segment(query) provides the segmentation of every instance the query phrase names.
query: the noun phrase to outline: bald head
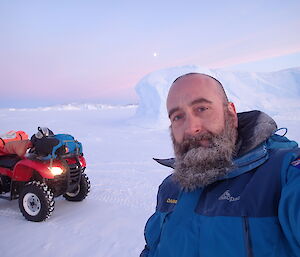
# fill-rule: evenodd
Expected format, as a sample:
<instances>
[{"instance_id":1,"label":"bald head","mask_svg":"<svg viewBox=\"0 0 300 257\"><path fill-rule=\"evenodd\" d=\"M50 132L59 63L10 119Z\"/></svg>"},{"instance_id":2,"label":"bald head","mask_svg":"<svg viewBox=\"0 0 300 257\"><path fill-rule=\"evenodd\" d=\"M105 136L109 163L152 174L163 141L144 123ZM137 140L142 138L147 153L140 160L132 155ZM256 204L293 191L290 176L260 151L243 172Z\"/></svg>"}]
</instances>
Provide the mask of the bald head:
<instances>
[{"instance_id":1,"label":"bald head","mask_svg":"<svg viewBox=\"0 0 300 257\"><path fill-rule=\"evenodd\" d=\"M220 97L222 97L224 101L224 103L227 103L228 102L228 98L222 84L221 85L220 81L215 78L205 74L199 73L188 73L181 76L174 80L171 87L177 83L183 80L187 80L187 82L189 82L190 81L186 79L189 79L194 81L198 81L198 83L206 83L212 85L217 89L216 93L218 93ZM188 84L189 83L185 83L186 86L188 86Z\"/></svg>"},{"instance_id":2,"label":"bald head","mask_svg":"<svg viewBox=\"0 0 300 257\"><path fill-rule=\"evenodd\" d=\"M224 112L228 111L235 116L235 126L237 126L236 112L233 104L228 102L228 100L222 85L219 81L207 75L198 73L189 73L178 78L174 81L169 91L167 99L167 108L171 124L171 128L177 142L181 141L185 135L191 135L203 132L211 132L214 134L220 133L224 128Z\"/></svg>"}]
</instances>

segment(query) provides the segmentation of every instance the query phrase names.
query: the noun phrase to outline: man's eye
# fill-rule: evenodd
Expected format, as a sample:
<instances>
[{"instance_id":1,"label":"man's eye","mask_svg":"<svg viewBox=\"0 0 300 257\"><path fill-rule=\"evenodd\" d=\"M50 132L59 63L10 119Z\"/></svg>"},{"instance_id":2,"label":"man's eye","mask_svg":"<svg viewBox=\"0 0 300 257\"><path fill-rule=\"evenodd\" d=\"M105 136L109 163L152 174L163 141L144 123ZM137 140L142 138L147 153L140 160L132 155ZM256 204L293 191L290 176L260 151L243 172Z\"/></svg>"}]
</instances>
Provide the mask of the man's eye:
<instances>
[{"instance_id":1,"label":"man's eye","mask_svg":"<svg viewBox=\"0 0 300 257\"><path fill-rule=\"evenodd\" d=\"M198 112L202 112L207 110L209 108L205 107L198 107L197 110Z\"/></svg>"},{"instance_id":2,"label":"man's eye","mask_svg":"<svg viewBox=\"0 0 300 257\"><path fill-rule=\"evenodd\" d=\"M172 121L177 121L183 118L183 115L175 115L172 119Z\"/></svg>"}]
</instances>

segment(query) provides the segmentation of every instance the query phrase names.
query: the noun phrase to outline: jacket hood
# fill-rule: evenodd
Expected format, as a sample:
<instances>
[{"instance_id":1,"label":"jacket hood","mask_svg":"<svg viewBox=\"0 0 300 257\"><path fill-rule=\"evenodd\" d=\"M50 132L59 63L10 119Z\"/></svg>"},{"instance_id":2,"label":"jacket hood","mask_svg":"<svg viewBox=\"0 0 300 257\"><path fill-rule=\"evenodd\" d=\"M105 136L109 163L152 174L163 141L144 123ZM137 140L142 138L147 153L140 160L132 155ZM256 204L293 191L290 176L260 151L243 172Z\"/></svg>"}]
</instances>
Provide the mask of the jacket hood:
<instances>
[{"instance_id":1,"label":"jacket hood","mask_svg":"<svg viewBox=\"0 0 300 257\"><path fill-rule=\"evenodd\" d=\"M255 111L251 111L238 113L238 135L237 146L236 153L237 151L237 156L241 156L255 148L262 143L268 139L277 129L277 125L273 119L265 113L257 110L253 110Z\"/></svg>"}]
</instances>

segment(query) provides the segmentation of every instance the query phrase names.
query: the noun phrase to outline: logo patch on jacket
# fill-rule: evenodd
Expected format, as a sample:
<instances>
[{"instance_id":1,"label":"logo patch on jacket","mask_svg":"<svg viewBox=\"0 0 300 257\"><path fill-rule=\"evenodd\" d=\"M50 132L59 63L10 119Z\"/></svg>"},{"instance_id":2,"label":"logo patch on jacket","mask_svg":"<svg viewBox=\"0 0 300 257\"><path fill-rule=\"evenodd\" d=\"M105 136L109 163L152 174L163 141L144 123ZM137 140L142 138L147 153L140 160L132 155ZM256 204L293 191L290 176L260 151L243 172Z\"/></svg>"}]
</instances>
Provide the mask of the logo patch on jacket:
<instances>
[{"instance_id":1,"label":"logo patch on jacket","mask_svg":"<svg viewBox=\"0 0 300 257\"><path fill-rule=\"evenodd\" d=\"M168 198L166 201L167 203L176 204L177 202L177 200L176 199L172 199Z\"/></svg>"},{"instance_id":2,"label":"logo patch on jacket","mask_svg":"<svg viewBox=\"0 0 300 257\"><path fill-rule=\"evenodd\" d=\"M297 159L291 163L292 165L293 166L299 168L300 168L300 158Z\"/></svg>"},{"instance_id":3,"label":"logo patch on jacket","mask_svg":"<svg viewBox=\"0 0 300 257\"><path fill-rule=\"evenodd\" d=\"M220 200L226 200L230 202L234 202L240 200L240 196L235 197L231 196L230 192L231 191L227 190L217 199Z\"/></svg>"}]
</instances>

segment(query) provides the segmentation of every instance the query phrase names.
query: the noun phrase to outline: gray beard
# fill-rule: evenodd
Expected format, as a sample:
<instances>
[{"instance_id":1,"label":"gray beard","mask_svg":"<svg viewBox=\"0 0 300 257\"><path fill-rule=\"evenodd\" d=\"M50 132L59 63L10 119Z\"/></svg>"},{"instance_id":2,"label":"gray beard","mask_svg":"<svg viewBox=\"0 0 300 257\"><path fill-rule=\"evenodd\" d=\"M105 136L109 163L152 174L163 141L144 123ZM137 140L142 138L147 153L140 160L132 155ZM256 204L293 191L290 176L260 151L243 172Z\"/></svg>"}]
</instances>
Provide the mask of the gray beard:
<instances>
[{"instance_id":1,"label":"gray beard","mask_svg":"<svg viewBox=\"0 0 300 257\"><path fill-rule=\"evenodd\" d=\"M192 191L199 187L202 187L211 184L220 178L228 174L233 166L232 160L235 153L235 144L237 136L237 131L233 124L233 119L230 113L225 113L225 125L223 131L219 134L215 135L210 132L202 133L192 137L185 138L181 144L177 143L172 133L171 134L173 142L176 159L175 164L174 177L185 190ZM201 140L205 140L209 142L209 146L204 146L201 144Z\"/></svg>"}]
</instances>

